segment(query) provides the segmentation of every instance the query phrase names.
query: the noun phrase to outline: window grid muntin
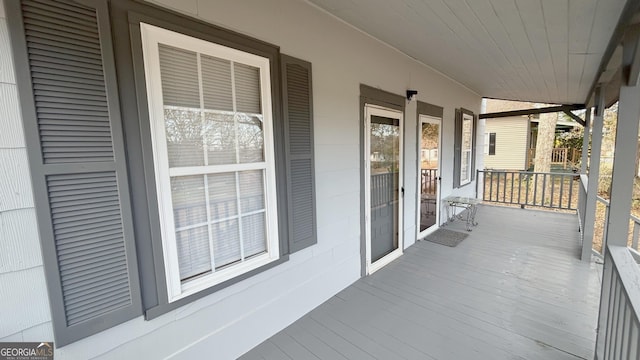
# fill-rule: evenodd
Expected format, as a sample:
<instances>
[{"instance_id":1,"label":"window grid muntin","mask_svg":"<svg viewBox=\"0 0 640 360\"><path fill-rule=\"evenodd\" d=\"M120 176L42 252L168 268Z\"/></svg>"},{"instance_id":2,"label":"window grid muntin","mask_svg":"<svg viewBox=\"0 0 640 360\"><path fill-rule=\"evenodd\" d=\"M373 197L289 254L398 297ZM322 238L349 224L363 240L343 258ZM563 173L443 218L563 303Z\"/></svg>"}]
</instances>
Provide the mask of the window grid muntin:
<instances>
[{"instance_id":1,"label":"window grid muntin","mask_svg":"<svg viewBox=\"0 0 640 360\"><path fill-rule=\"evenodd\" d=\"M232 100L233 112L213 109L206 109L204 102L203 77L201 59L201 52L196 52L198 82L200 106L199 110L201 121L201 126L206 121L205 116L206 112L213 113L233 115L234 125L235 164L223 164L231 166L241 163L239 132L240 128L239 126L236 93L236 81L234 67L236 61L230 61ZM205 275L210 272L215 273L216 271L214 243L214 237L212 224L224 222L219 219L213 219L211 215L211 206L208 176L210 174L218 174L227 172L220 172L212 171L203 175L207 219L206 224L209 236L210 264L211 269L207 272L185 278L180 278L181 282L188 281L201 275ZM242 262L246 259L244 247L245 237L243 233L243 217L249 215L242 212L240 184L239 177L240 171L247 171L245 170L233 171L235 178L235 193L237 214L233 216L225 217L226 221L237 219L238 223L238 239L240 247L240 260L227 264L223 264L219 267L224 268L237 262ZM201 132L201 138L203 146L203 160L205 168L209 166L208 146L205 133ZM197 108L174 106L176 105L163 105L164 109L174 109L194 111ZM267 165L265 161L255 163L258 169L263 170L263 187L265 187L264 175ZM262 114L245 114L250 116L255 117L264 122ZM265 252L269 253L269 245L265 234ZM174 233L181 231L188 230L176 227ZM261 211L266 213L266 199L264 200L265 206ZM195 173L189 174L179 175L179 176L200 175ZM263 197L266 193L266 189L263 189ZM170 179L178 176L170 175ZM169 170L179 167L169 167ZM203 166L191 166L194 168ZM263 158L264 156L264 146L263 148ZM264 138L264 130L262 135ZM261 85L260 90L263 90Z\"/></svg>"},{"instance_id":2,"label":"window grid muntin","mask_svg":"<svg viewBox=\"0 0 640 360\"><path fill-rule=\"evenodd\" d=\"M279 258L279 244L278 239L275 170L274 136L271 115L272 108L271 99L271 67L269 59L163 29L147 24L141 23L145 71L149 101L149 110L152 117L151 127L157 190L160 210L160 225L163 236L162 240L164 257L168 300L171 302L224 281L271 262ZM263 160L261 163L244 163L229 165L186 167L178 167L169 169L166 156L163 163L157 161L164 159L158 154L166 154L167 147L164 125L164 106L159 83L161 78L159 68L158 47L160 43L222 59L233 61L256 68L256 76L261 114L248 113L244 114L261 120L261 148ZM265 238L266 253L247 257L245 263L224 270L219 277L207 277L206 281L182 284L179 280L176 243L166 240L175 236L171 206L167 206L167 197L171 192L168 179L173 176L212 173L223 171L238 171L262 169L263 212L265 213L263 231ZM203 46L208 51L201 51ZM230 165L236 168L229 170ZM160 123L155 124L154 119Z\"/></svg>"}]
</instances>

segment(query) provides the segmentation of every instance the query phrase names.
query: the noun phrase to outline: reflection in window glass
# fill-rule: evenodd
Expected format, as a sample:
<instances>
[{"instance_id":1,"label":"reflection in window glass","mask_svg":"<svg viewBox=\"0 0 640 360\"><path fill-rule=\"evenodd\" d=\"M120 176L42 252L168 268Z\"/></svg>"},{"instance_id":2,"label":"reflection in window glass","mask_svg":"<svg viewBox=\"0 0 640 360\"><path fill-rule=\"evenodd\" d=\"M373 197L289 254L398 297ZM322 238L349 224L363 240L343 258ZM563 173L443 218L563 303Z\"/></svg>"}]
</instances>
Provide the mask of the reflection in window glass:
<instances>
[{"instance_id":1,"label":"reflection in window glass","mask_svg":"<svg viewBox=\"0 0 640 360\"><path fill-rule=\"evenodd\" d=\"M469 183L471 181L472 165L473 130L473 116L465 113L463 113L462 124L461 154L460 183L462 185Z\"/></svg>"},{"instance_id":2,"label":"reflection in window glass","mask_svg":"<svg viewBox=\"0 0 640 360\"><path fill-rule=\"evenodd\" d=\"M214 165L233 164L237 163L236 142L236 133L233 113L224 113L205 111L203 134L207 148L207 157L208 165Z\"/></svg>"}]
</instances>

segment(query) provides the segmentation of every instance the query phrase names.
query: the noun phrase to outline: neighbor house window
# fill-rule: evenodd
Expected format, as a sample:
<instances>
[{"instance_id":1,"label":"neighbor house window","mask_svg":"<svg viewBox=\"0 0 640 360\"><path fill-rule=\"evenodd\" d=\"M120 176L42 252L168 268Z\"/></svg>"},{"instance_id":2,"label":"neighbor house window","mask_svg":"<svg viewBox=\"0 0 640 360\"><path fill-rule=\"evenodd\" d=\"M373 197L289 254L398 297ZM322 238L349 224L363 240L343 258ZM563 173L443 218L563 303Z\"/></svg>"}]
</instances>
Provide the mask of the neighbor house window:
<instances>
[{"instance_id":1,"label":"neighbor house window","mask_svg":"<svg viewBox=\"0 0 640 360\"><path fill-rule=\"evenodd\" d=\"M472 173L473 137L473 115L462 113L462 129L461 138L460 171L460 185L464 185L472 181Z\"/></svg>"},{"instance_id":2,"label":"neighbor house window","mask_svg":"<svg viewBox=\"0 0 640 360\"><path fill-rule=\"evenodd\" d=\"M489 133L488 151L488 155L495 155L496 151L496 133Z\"/></svg>"},{"instance_id":3,"label":"neighbor house window","mask_svg":"<svg viewBox=\"0 0 640 360\"><path fill-rule=\"evenodd\" d=\"M276 195L269 59L145 24L141 24L157 192L162 234L162 241L169 302L230 279L278 259L279 255L277 224Z\"/></svg>"}]
</instances>

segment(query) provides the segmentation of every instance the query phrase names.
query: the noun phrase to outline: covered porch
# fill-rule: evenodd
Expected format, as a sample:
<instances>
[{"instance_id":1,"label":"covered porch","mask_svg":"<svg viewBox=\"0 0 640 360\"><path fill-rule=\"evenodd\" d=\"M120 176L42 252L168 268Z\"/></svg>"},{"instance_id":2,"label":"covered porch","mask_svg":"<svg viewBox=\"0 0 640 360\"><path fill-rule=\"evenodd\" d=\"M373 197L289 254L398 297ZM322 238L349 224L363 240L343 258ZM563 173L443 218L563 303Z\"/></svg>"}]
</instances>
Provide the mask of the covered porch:
<instances>
[{"instance_id":1,"label":"covered porch","mask_svg":"<svg viewBox=\"0 0 640 360\"><path fill-rule=\"evenodd\" d=\"M277 334L244 355L242 359L521 359L592 359L594 355L602 266L592 262L580 261L580 241L577 216L572 214L484 205L477 213L478 225L461 244L452 248L421 240L408 249L402 257L372 275L359 280ZM447 229L465 232L463 221L446 224Z\"/></svg>"}]
</instances>

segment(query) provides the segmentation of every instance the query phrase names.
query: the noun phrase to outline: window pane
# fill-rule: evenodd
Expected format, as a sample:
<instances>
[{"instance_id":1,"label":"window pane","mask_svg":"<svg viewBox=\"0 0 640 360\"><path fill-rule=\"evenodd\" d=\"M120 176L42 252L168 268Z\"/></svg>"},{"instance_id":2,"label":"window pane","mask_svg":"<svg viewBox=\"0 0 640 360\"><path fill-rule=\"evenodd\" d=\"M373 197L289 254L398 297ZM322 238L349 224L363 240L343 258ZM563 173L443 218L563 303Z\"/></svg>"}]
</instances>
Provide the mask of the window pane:
<instances>
[{"instance_id":1,"label":"window pane","mask_svg":"<svg viewBox=\"0 0 640 360\"><path fill-rule=\"evenodd\" d=\"M174 216L175 227L179 228L190 225L206 223L207 217L205 201L204 182L204 177L199 175L197 176L188 176L171 178L171 192Z\"/></svg>"},{"instance_id":2,"label":"window pane","mask_svg":"<svg viewBox=\"0 0 640 360\"><path fill-rule=\"evenodd\" d=\"M230 220L214 224L212 224L212 234L214 250L214 257L216 269L230 264L240 260L241 258L241 253L239 231L238 220L235 219Z\"/></svg>"},{"instance_id":3,"label":"window pane","mask_svg":"<svg viewBox=\"0 0 640 360\"><path fill-rule=\"evenodd\" d=\"M463 151L461 161L461 181L466 181L470 179L470 165L471 152L469 151Z\"/></svg>"},{"instance_id":4,"label":"window pane","mask_svg":"<svg viewBox=\"0 0 640 360\"><path fill-rule=\"evenodd\" d=\"M258 68L238 63L234 63L234 75L236 95L236 111L241 112L257 114L262 114L260 92L261 88L260 77L260 69Z\"/></svg>"},{"instance_id":5,"label":"window pane","mask_svg":"<svg viewBox=\"0 0 640 360\"><path fill-rule=\"evenodd\" d=\"M204 106L207 109L233 111L232 89L231 76L231 63L230 61L204 55L201 55L202 82Z\"/></svg>"},{"instance_id":6,"label":"window pane","mask_svg":"<svg viewBox=\"0 0 640 360\"><path fill-rule=\"evenodd\" d=\"M252 256L266 251L266 238L265 213L252 214L254 215L245 216L242 218L243 234L243 242L245 257Z\"/></svg>"},{"instance_id":7,"label":"window pane","mask_svg":"<svg viewBox=\"0 0 640 360\"><path fill-rule=\"evenodd\" d=\"M471 149L472 145L472 125L471 120L463 120L462 139L462 148L466 150Z\"/></svg>"},{"instance_id":8,"label":"window pane","mask_svg":"<svg viewBox=\"0 0 640 360\"><path fill-rule=\"evenodd\" d=\"M261 117L250 116L241 113L237 114L238 128L238 138L240 154L240 163L263 162L264 160L264 145L262 121Z\"/></svg>"},{"instance_id":9,"label":"window pane","mask_svg":"<svg viewBox=\"0 0 640 360\"><path fill-rule=\"evenodd\" d=\"M200 100L197 61L197 56L195 52L180 49L161 44L159 44L159 54L163 99L164 105L200 108Z\"/></svg>"},{"instance_id":10,"label":"window pane","mask_svg":"<svg viewBox=\"0 0 640 360\"><path fill-rule=\"evenodd\" d=\"M182 280L211 271L211 267L209 243L208 229L207 225L187 230L176 232L176 237L180 278Z\"/></svg>"},{"instance_id":11,"label":"window pane","mask_svg":"<svg viewBox=\"0 0 640 360\"><path fill-rule=\"evenodd\" d=\"M165 126L169 163L169 167L194 166L200 166L204 165L204 154L202 136L202 123L200 110L192 110L165 109Z\"/></svg>"},{"instance_id":12,"label":"window pane","mask_svg":"<svg viewBox=\"0 0 640 360\"><path fill-rule=\"evenodd\" d=\"M241 207L241 214L264 209L264 187L263 170L253 170L251 171L247 171L239 172L240 197Z\"/></svg>"},{"instance_id":13,"label":"window pane","mask_svg":"<svg viewBox=\"0 0 640 360\"><path fill-rule=\"evenodd\" d=\"M237 203L236 180L235 173L220 173L207 175L208 180L209 200L211 219L213 221L226 218L237 215Z\"/></svg>"},{"instance_id":14,"label":"window pane","mask_svg":"<svg viewBox=\"0 0 640 360\"><path fill-rule=\"evenodd\" d=\"M203 132L206 140L207 150L208 164L212 165L233 164L237 163L236 154L236 137L234 119L232 114L228 113L218 113L206 112Z\"/></svg>"}]
</instances>

